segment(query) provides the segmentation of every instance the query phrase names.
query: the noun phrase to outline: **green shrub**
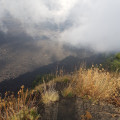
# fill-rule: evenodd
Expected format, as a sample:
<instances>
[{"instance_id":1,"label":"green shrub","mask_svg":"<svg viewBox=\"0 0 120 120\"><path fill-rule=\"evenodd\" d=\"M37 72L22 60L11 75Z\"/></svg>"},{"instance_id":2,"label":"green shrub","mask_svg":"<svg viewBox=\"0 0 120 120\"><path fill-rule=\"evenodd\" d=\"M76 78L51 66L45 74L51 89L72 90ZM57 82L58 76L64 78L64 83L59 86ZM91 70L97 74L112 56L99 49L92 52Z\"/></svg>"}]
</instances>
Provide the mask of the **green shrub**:
<instances>
[{"instance_id":1,"label":"green shrub","mask_svg":"<svg viewBox=\"0 0 120 120\"><path fill-rule=\"evenodd\" d=\"M120 60L120 53L116 54L115 58L119 60Z\"/></svg>"},{"instance_id":2,"label":"green shrub","mask_svg":"<svg viewBox=\"0 0 120 120\"><path fill-rule=\"evenodd\" d=\"M36 109L34 108L30 109L26 107L25 107L17 113L15 113L12 117L11 115L10 120L38 120L40 117L40 115L38 114Z\"/></svg>"},{"instance_id":3,"label":"green shrub","mask_svg":"<svg viewBox=\"0 0 120 120\"><path fill-rule=\"evenodd\" d=\"M111 71L115 71L119 72L120 70L120 53L119 53L115 55L114 56L107 59L105 64L106 68L109 68L107 69Z\"/></svg>"},{"instance_id":4,"label":"green shrub","mask_svg":"<svg viewBox=\"0 0 120 120\"><path fill-rule=\"evenodd\" d=\"M55 75L50 74L46 74L44 75L40 75L36 76L36 77L32 84L32 88L33 88L38 85L43 83L43 79L45 82L48 82L56 77L55 76Z\"/></svg>"},{"instance_id":5,"label":"green shrub","mask_svg":"<svg viewBox=\"0 0 120 120\"><path fill-rule=\"evenodd\" d=\"M66 78L64 79L64 83L66 83L70 80L67 78Z\"/></svg>"}]
</instances>

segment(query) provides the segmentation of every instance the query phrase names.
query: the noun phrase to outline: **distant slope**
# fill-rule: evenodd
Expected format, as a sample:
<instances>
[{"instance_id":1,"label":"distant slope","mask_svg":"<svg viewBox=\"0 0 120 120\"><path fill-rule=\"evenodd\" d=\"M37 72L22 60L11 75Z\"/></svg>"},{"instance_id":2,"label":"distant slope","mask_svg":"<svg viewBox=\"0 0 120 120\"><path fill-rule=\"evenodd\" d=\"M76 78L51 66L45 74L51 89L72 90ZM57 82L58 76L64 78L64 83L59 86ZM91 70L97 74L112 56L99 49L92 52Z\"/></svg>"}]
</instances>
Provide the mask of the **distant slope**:
<instances>
[{"instance_id":1,"label":"distant slope","mask_svg":"<svg viewBox=\"0 0 120 120\"><path fill-rule=\"evenodd\" d=\"M1 31L0 32L0 82L6 79L15 78L22 74L35 70L38 66L42 67L41 66L47 65L56 61L64 59L65 57L70 55L70 52L66 52L58 42L50 40L44 36L41 36L41 38L34 38L28 35L25 31L21 31L17 33L5 33Z\"/></svg>"},{"instance_id":2,"label":"distant slope","mask_svg":"<svg viewBox=\"0 0 120 120\"><path fill-rule=\"evenodd\" d=\"M55 73L58 66L58 69L63 68L66 74L66 72L71 72L75 70L75 67L80 68L78 67L82 64L81 63L85 62L87 66L88 67L89 67L93 64L99 64L104 62L106 58L105 57L103 54L99 54L97 55L93 55L93 56L82 59L78 57L70 56L67 57L61 61L56 62L48 65L46 65L42 67L38 68L35 70L31 72L26 73L14 79L11 79L3 81L0 84L0 93L5 93L7 91L13 91L15 92L20 89L20 86L24 84L26 88L27 87L31 88L32 83L36 77L37 75L41 75L51 73Z\"/></svg>"}]
</instances>

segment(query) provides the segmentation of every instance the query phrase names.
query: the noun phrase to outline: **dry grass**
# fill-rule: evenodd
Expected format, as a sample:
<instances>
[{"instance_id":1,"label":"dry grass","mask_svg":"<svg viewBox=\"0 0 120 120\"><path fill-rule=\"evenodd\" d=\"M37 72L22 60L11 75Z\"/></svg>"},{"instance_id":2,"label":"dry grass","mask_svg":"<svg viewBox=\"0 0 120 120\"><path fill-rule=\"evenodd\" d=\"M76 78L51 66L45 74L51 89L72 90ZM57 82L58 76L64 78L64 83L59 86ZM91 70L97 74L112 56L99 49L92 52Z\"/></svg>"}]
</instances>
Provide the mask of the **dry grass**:
<instances>
[{"instance_id":1,"label":"dry grass","mask_svg":"<svg viewBox=\"0 0 120 120\"><path fill-rule=\"evenodd\" d=\"M63 76L59 76L54 79L54 82L66 82L66 83L70 81L71 80L71 76L69 75L65 75Z\"/></svg>"},{"instance_id":2,"label":"dry grass","mask_svg":"<svg viewBox=\"0 0 120 120\"><path fill-rule=\"evenodd\" d=\"M41 84L35 87L35 90L40 91L40 92L42 96L42 100L44 104L50 104L51 102L55 102L59 100L59 95L57 91L55 90L55 86L57 82L68 83L69 83L69 82L71 79L71 75L64 75L64 76L60 74L61 75L58 75L52 80L47 83L44 82L44 78L43 80L43 84ZM63 96L66 96L67 92L66 94L66 89L65 91L63 94ZM65 88L67 89L69 88Z\"/></svg>"},{"instance_id":3,"label":"dry grass","mask_svg":"<svg viewBox=\"0 0 120 120\"><path fill-rule=\"evenodd\" d=\"M61 92L63 97L73 97L74 96L73 89L71 85L70 85L66 88L64 88L62 92Z\"/></svg>"},{"instance_id":4,"label":"dry grass","mask_svg":"<svg viewBox=\"0 0 120 120\"><path fill-rule=\"evenodd\" d=\"M4 99L0 98L0 120L39 120L37 119L41 116L37 113L37 110L34 104L34 103L36 100L36 96L35 94L33 98L32 94L30 94L29 95L28 90L26 92L22 91L24 90L24 86L23 85L18 93L18 97L17 98L13 95L15 94L10 94L9 96L9 92L7 92L5 93L5 97Z\"/></svg>"},{"instance_id":5,"label":"dry grass","mask_svg":"<svg viewBox=\"0 0 120 120\"><path fill-rule=\"evenodd\" d=\"M92 116L90 112L86 111L86 114L85 115L81 115L81 119L82 118L81 120L90 120L92 119Z\"/></svg>"},{"instance_id":6,"label":"dry grass","mask_svg":"<svg viewBox=\"0 0 120 120\"><path fill-rule=\"evenodd\" d=\"M71 75L65 75L63 76L58 76L52 80L44 84L40 84L35 87L34 89L39 91L42 92L45 87L45 86L49 86L52 84L54 84L58 82L62 82L67 83L72 79ZM44 79L43 80L44 82ZM52 85L53 86L55 85Z\"/></svg>"},{"instance_id":7,"label":"dry grass","mask_svg":"<svg viewBox=\"0 0 120 120\"><path fill-rule=\"evenodd\" d=\"M57 91L55 89L56 82L64 82L69 83L69 86L67 88L63 89L62 94L64 97L69 96L67 97L72 97L75 95L79 97L86 97L90 99L106 101L108 101L120 106L120 74L110 73L101 68L100 70L98 67L96 67L92 66L90 69L86 69L81 67L79 71L72 75L64 75L56 77L55 79L51 81L46 84L45 82L41 85L37 86L32 92L27 90L24 93L24 87L23 85L18 93L17 99L14 94L10 94L9 96L9 92L6 92L5 97L4 99L0 98L0 120L39 120L37 119L41 116L37 113L37 108L35 105L36 101L41 101L45 104L49 104L55 102L59 100L59 95ZM37 100L37 92L33 92L37 90L41 95L41 99ZM86 114L89 115L91 118L90 114Z\"/></svg>"},{"instance_id":8,"label":"dry grass","mask_svg":"<svg viewBox=\"0 0 120 120\"><path fill-rule=\"evenodd\" d=\"M55 87L55 84L54 81L51 82L49 82L48 86L45 84L45 82L44 82L44 88L43 91L41 95L42 95L42 100L44 104L49 104L55 102L59 100L59 95L58 92L55 89L54 87ZM48 87L48 88L47 88Z\"/></svg>"},{"instance_id":9,"label":"dry grass","mask_svg":"<svg viewBox=\"0 0 120 120\"><path fill-rule=\"evenodd\" d=\"M72 87L75 95L76 94L78 96L82 97L86 96L90 98L93 98L97 100L108 100L113 99L117 97L119 97L119 91L118 91L120 87L120 77L116 76L111 73L107 72L103 69L95 68L93 65L91 69L87 69L81 68L80 69L73 77L73 79L70 84Z\"/></svg>"},{"instance_id":10,"label":"dry grass","mask_svg":"<svg viewBox=\"0 0 120 120\"><path fill-rule=\"evenodd\" d=\"M42 95L42 100L44 104L49 104L53 102L55 102L59 100L59 96L57 92L55 91L47 90L49 91L44 92Z\"/></svg>"}]
</instances>

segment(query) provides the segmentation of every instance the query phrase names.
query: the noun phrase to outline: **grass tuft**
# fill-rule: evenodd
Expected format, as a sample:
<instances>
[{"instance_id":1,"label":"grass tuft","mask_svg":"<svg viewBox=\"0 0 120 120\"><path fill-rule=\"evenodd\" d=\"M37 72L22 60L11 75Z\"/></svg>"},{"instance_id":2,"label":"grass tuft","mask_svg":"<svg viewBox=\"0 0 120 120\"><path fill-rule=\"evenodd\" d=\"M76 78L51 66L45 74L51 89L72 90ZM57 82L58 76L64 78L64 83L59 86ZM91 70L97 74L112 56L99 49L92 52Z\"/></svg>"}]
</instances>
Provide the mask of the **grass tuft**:
<instances>
[{"instance_id":1,"label":"grass tuft","mask_svg":"<svg viewBox=\"0 0 120 120\"><path fill-rule=\"evenodd\" d=\"M42 100L44 104L49 104L55 102L59 100L59 95L57 91L56 91L54 87L55 85L55 83L54 82L50 82L48 86L48 89L45 83L44 81L44 91L42 93Z\"/></svg>"},{"instance_id":2,"label":"grass tuft","mask_svg":"<svg viewBox=\"0 0 120 120\"><path fill-rule=\"evenodd\" d=\"M73 88L71 86L67 86L69 87L63 89L62 94L63 97L73 97L74 96L73 92Z\"/></svg>"}]
</instances>

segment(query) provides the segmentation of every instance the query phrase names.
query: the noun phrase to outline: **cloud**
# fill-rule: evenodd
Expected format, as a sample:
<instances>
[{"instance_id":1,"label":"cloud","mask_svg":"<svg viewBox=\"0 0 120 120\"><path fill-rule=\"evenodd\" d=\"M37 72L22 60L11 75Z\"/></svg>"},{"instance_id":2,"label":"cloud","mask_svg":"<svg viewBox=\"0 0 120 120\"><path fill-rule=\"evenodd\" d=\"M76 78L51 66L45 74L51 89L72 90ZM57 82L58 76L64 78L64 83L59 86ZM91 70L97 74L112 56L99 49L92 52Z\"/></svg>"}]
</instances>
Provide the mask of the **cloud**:
<instances>
[{"instance_id":1,"label":"cloud","mask_svg":"<svg viewBox=\"0 0 120 120\"><path fill-rule=\"evenodd\" d=\"M58 29L59 29L63 30L65 27L66 21L70 21L67 19L69 15L72 8L74 7L78 0L70 0L72 1L66 0L28 0L22 0L18 1L14 0L0 0L1 11L0 12L0 29L5 32L9 31L8 25L6 24L11 24L11 18L14 19L14 22L17 21L21 24L22 27L20 27L30 35L35 37L38 36L45 35L50 38L53 39L53 33L55 37L56 36L58 35ZM17 30L17 26L13 26L14 32L16 28ZM64 24L64 28L63 26ZM55 35L56 33L57 35ZM4 22L5 21L7 22ZM56 37L55 38L56 40Z\"/></svg>"},{"instance_id":2,"label":"cloud","mask_svg":"<svg viewBox=\"0 0 120 120\"><path fill-rule=\"evenodd\" d=\"M66 43L70 43L75 46L80 47L78 46L88 47L88 46L92 48L97 51L120 51L120 33L119 35L120 27L120 23L119 25L120 18L119 13L120 15L120 1L118 0L64 0L22 0L18 1L14 0L0 0L0 4L1 8L0 13L0 29L5 32L9 31L8 25L6 24L11 24L11 22L9 22L11 18L20 23L20 29L24 29L24 31L28 33L31 36L45 36L53 40L62 42ZM15 32L17 28L14 24L14 30ZM13 29L12 26L10 30Z\"/></svg>"},{"instance_id":3,"label":"cloud","mask_svg":"<svg viewBox=\"0 0 120 120\"><path fill-rule=\"evenodd\" d=\"M93 0L91 1L87 0L83 0L82 2L73 8L70 16L74 16L73 19L75 20L73 20L75 24L71 28L66 30L61 34L61 38L63 41L70 42L71 44L83 46L91 46L94 50L101 51L120 51L120 35L119 33L120 29L120 25L119 20L120 22L120 15L119 17L120 11L120 7L119 9L120 1L118 0L114 0L116 1L110 0Z\"/></svg>"},{"instance_id":4,"label":"cloud","mask_svg":"<svg viewBox=\"0 0 120 120\"><path fill-rule=\"evenodd\" d=\"M66 0L44 0L46 1L42 0L22 0L18 1L14 0L1 0L0 2L2 11L0 12L0 16L5 16L8 11L14 18L15 18L26 24L27 23L34 23L38 24L42 22L49 21L54 22L58 24L65 21L67 17L69 14L69 12L74 6L77 1L78 0L70 0L72 1Z\"/></svg>"}]
</instances>

